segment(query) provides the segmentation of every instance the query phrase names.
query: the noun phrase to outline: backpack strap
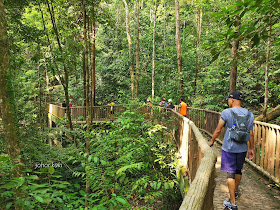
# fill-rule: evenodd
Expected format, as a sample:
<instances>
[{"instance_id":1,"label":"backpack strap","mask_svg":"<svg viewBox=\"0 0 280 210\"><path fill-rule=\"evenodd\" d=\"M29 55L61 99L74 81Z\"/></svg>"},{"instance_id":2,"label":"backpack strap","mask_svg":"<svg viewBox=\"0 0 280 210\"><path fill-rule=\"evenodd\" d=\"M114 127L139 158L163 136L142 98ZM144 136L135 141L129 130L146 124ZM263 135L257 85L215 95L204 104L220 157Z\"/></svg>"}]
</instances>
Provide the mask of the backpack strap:
<instances>
[{"instance_id":1,"label":"backpack strap","mask_svg":"<svg viewBox=\"0 0 280 210\"><path fill-rule=\"evenodd\" d=\"M228 109L230 112L232 116L232 120L233 122L231 126L231 127L228 125L228 128L231 128L232 128L233 124L237 122L234 122L235 117L236 119L237 114L232 111L232 109Z\"/></svg>"},{"instance_id":2,"label":"backpack strap","mask_svg":"<svg viewBox=\"0 0 280 210\"><path fill-rule=\"evenodd\" d=\"M230 112L232 116L233 122L234 123L237 123L235 122L234 122L234 118L235 120L238 115L235 113L234 113L232 109L229 109ZM245 117L248 123L248 125L249 126L249 123L251 114L250 111L247 110L247 113ZM249 131L249 127L248 127L247 130L248 131ZM228 128L230 128L229 125Z\"/></svg>"}]
</instances>

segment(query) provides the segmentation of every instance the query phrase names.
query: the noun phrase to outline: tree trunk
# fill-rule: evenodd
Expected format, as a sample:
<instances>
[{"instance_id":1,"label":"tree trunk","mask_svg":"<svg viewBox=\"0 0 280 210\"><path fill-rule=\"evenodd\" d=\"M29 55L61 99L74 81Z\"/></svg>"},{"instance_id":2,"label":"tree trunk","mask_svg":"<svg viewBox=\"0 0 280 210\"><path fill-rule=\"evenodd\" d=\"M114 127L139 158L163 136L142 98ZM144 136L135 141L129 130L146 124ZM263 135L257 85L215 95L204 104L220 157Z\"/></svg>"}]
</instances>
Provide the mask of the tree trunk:
<instances>
[{"instance_id":1,"label":"tree trunk","mask_svg":"<svg viewBox=\"0 0 280 210\"><path fill-rule=\"evenodd\" d=\"M131 35L130 35L129 18L129 10L126 0L123 0L124 6L125 4L126 18L126 25L127 37L129 49L129 68L131 79L131 85L132 97L134 94L134 78L133 63L132 46Z\"/></svg>"},{"instance_id":2,"label":"tree trunk","mask_svg":"<svg viewBox=\"0 0 280 210\"><path fill-rule=\"evenodd\" d=\"M38 84L39 88L38 86L39 92L39 122L41 130L43 130L44 126L43 125L43 111L45 110L42 110L42 100L43 94L41 82L40 66L39 64L38 67ZM39 46L38 48L40 48Z\"/></svg>"},{"instance_id":3,"label":"tree trunk","mask_svg":"<svg viewBox=\"0 0 280 210\"><path fill-rule=\"evenodd\" d=\"M86 174L86 178L85 201L85 208L87 208L89 204L88 199L89 194L90 192L89 177L88 166L89 162L88 160L89 156L89 152L90 130L90 117L89 98L89 76L88 57L88 42L87 19L88 21L87 14L84 0L81 0L83 12L83 33L84 37L85 53L85 60L86 80L86 120L87 126L86 145L86 169L85 167Z\"/></svg>"},{"instance_id":4,"label":"tree trunk","mask_svg":"<svg viewBox=\"0 0 280 210\"><path fill-rule=\"evenodd\" d=\"M196 47L196 58L195 69L195 73L194 90L194 97L196 94L197 85L198 71L198 59L199 61L198 49L200 42L201 33L202 29L202 10L201 8L197 8L196 19L195 17L196 21L197 36Z\"/></svg>"},{"instance_id":5,"label":"tree trunk","mask_svg":"<svg viewBox=\"0 0 280 210\"><path fill-rule=\"evenodd\" d=\"M175 0L175 7L176 25L176 38L175 36L176 41L177 59L178 68L179 82L179 93L182 98L183 95L183 86L182 63L182 54L181 50L180 33L180 21L179 8L180 10L179 4L179 0Z\"/></svg>"},{"instance_id":6,"label":"tree trunk","mask_svg":"<svg viewBox=\"0 0 280 210\"><path fill-rule=\"evenodd\" d=\"M63 66L64 71L65 83L66 84L62 83L63 85L65 95L66 107L66 112L69 123L70 130L73 130L73 126L72 123L70 110L69 103L69 94L68 89L69 79L69 75L68 70L65 63L65 59L63 53L62 47L60 41L60 39L58 31L56 24L54 10L52 4L51 7L48 0L46 0L51 18L54 32L55 32L56 37L59 50L61 54ZM74 142L76 146L76 142L74 140Z\"/></svg>"},{"instance_id":7,"label":"tree trunk","mask_svg":"<svg viewBox=\"0 0 280 210\"><path fill-rule=\"evenodd\" d=\"M83 105L85 108L86 104L86 68L85 61L86 63L85 58L85 52L83 52Z\"/></svg>"},{"instance_id":8,"label":"tree trunk","mask_svg":"<svg viewBox=\"0 0 280 210\"><path fill-rule=\"evenodd\" d=\"M92 83L91 87L92 91L92 96L91 103L93 107L95 104L95 89L96 83L95 85L96 77L95 73L96 69L96 49L95 45L96 41L95 35L96 37L96 31L95 16L95 12L93 7L93 9L92 28L92 68L91 75Z\"/></svg>"},{"instance_id":9,"label":"tree trunk","mask_svg":"<svg viewBox=\"0 0 280 210\"><path fill-rule=\"evenodd\" d=\"M265 93L264 104L263 117L263 121L266 122L268 121L267 115L268 101L268 82L269 72L270 62L269 64L270 59L270 55L271 39L271 26L270 21L269 19L269 24L267 44L267 56L266 60L265 77Z\"/></svg>"},{"instance_id":10,"label":"tree trunk","mask_svg":"<svg viewBox=\"0 0 280 210\"><path fill-rule=\"evenodd\" d=\"M154 19L153 35L153 49L152 64L152 100L154 100L154 94L155 90L154 92L155 82L155 42L156 26L156 21L157 5L157 0L155 0L155 4Z\"/></svg>"},{"instance_id":11,"label":"tree trunk","mask_svg":"<svg viewBox=\"0 0 280 210\"><path fill-rule=\"evenodd\" d=\"M139 2L136 3L136 8L137 24L137 33L136 38L137 36L136 51L136 98L138 98L139 90L139 29L140 25L139 10Z\"/></svg>"},{"instance_id":12,"label":"tree trunk","mask_svg":"<svg viewBox=\"0 0 280 210\"><path fill-rule=\"evenodd\" d=\"M3 1L1 0L0 1L0 58L0 102L2 119L4 130L5 139L7 147L7 152L11 158L16 158L20 153L20 148L18 147L17 140L18 142L17 127L15 121L14 108L10 98L8 83L8 72L10 67L9 60L10 59L9 52L9 48L7 32L7 25L4 8ZM20 174L17 166L15 169L15 174L18 175Z\"/></svg>"},{"instance_id":13,"label":"tree trunk","mask_svg":"<svg viewBox=\"0 0 280 210\"><path fill-rule=\"evenodd\" d=\"M278 105L278 106L267 113L266 114L267 121L265 122L268 122L275 119L280 116L280 105ZM254 119L257 121L265 121L264 115L261 115L257 117Z\"/></svg>"},{"instance_id":14,"label":"tree trunk","mask_svg":"<svg viewBox=\"0 0 280 210\"><path fill-rule=\"evenodd\" d=\"M39 3L39 9L41 13L42 23L43 23L44 33L46 34L49 47L50 47L50 51L52 56L52 60L58 73L59 80L58 80L61 84L63 87L61 76L60 77L61 73L56 62L52 46L50 40L48 32L46 28L46 24L44 18L44 14L42 10L41 11L41 7Z\"/></svg>"},{"instance_id":15,"label":"tree trunk","mask_svg":"<svg viewBox=\"0 0 280 210\"><path fill-rule=\"evenodd\" d=\"M237 71L238 57L239 39L235 39L237 40L233 40L232 45L232 64L230 74L230 93L236 91L237 75ZM239 16L236 16L235 21L235 33L239 33L239 28L241 24L241 21ZM235 8L237 9L241 8L239 7L241 6L237 7Z\"/></svg>"},{"instance_id":16,"label":"tree trunk","mask_svg":"<svg viewBox=\"0 0 280 210\"><path fill-rule=\"evenodd\" d=\"M168 74L166 66L167 65L166 60L166 43L167 45L166 36L166 29L167 31L166 24L167 15L166 10L166 1L164 1L163 9L164 11L164 18L163 23L164 21L163 32L163 54L164 68L163 66L164 74L165 76L163 81L162 82L163 85L162 85L164 88L164 93L166 99L167 95L168 88L166 88L168 85L168 78L167 76Z\"/></svg>"}]
</instances>

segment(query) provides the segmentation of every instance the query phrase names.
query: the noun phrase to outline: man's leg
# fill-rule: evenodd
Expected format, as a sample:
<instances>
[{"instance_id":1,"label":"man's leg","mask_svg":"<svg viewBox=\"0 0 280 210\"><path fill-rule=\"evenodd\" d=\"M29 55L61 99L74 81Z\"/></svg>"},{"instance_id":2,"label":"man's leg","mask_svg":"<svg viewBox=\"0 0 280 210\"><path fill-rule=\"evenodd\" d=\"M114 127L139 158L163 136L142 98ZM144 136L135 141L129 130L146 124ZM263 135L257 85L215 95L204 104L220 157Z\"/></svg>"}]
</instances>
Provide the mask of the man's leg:
<instances>
[{"instance_id":1,"label":"man's leg","mask_svg":"<svg viewBox=\"0 0 280 210\"><path fill-rule=\"evenodd\" d=\"M231 204L235 204L235 184L236 186L235 181L235 174L233 173L227 173L227 183L229 191L230 197L230 202Z\"/></svg>"},{"instance_id":2,"label":"man's leg","mask_svg":"<svg viewBox=\"0 0 280 210\"><path fill-rule=\"evenodd\" d=\"M235 174L235 191L237 192L238 191L238 187L240 183L242 176L241 174Z\"/></svg>"},{"instance_id":3,"label":"man's leg","mask_svg":"<svg viewBox=\"0 0 280 210\"><path fill-rule=\"evenodd\" d=\"M237 167L235 173L235 190L237 193L239 185L241 181L242 175L242 170L245 160L245 159L247 152L242 152L244 153L238 153L237 156Z\"/></svg>"},{"instance_id":4,"label":"man's leg","mask_svg":"<svg viewBox=\"0 0 280 210\"><path fill-rule=\"evenodd\" d=\"M229 153L223 150L222 149L221 166L221 170L223 170L227 172L227 183L229 191L230 197L230 202L231 204L235 204L235 181L236 163L236 154L232 153ZM229 201L224 201L224 206L228 206Z\"/></svg>"}]
</instances>

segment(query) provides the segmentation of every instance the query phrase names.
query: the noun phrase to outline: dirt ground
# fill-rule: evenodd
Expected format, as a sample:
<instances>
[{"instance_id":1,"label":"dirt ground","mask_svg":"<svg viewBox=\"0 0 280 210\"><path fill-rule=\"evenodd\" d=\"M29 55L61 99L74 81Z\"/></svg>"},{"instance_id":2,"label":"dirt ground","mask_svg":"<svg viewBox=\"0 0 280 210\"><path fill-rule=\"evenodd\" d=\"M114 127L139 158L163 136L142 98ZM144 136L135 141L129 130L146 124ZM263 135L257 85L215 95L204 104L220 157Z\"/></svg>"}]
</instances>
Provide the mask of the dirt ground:
<instances>
[{"instance_id":1,"label":"dirt ground","mask_svg":"<svg viewBox=\"0 0 280 210\"><path fill-rule=\"evenodd\" d=\"M241 196L235 201L237 202L238 210L280 210L280 190L276 188L276 186L271 183L265 178L253 170L249 165L245 164L243 170L243 174L240 186L241 190ZM216 165L217 172L216 185L214 196L214 209L219 210L224 209L223 204L223 200L228 200L229 196L228 189L226 182L226 172L220 170L221 150L221 146L216 143L213 149L218 157Z\"/></svg>"}]
</instances>

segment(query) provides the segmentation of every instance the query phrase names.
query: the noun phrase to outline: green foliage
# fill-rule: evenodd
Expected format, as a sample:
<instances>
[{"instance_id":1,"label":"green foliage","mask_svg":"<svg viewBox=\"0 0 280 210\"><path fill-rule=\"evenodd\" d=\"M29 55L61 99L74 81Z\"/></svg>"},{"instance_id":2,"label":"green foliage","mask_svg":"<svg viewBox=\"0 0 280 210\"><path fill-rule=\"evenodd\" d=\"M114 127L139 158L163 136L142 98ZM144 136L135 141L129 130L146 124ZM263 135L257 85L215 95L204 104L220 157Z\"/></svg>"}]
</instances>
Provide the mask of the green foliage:
<instances>
[{"instance_id":1,"label":"green foliage","mask_svg":"<svg viewBox=\"0 0 280 210\"><path fill-rule=\"evenodd\" d=\"M272 108L279 104L279 48L279 2L271 0L261 0L235 1L186 1L180 2L181 36L183 63L184 96L189 106L193 105L197 107L217 110L221 110L226 106L221 96L228 95L231 63L231 44L233 40L239 39L237 89L243 92L247 98L245 106L256 110L256 115L261 112L260 106L264 93L264 85L263 69L266 64L266 48L269 20L272 26L272 41L269 82L270 96L269 104ZM31 123L38 123L40 114L39 101L60 102L64 100L64 91L58 79L62 74L63 65L52 26L47 6L44 2L26 1L17 4L13 1L6 1L11 57L11 72L16 104L18 108L17 115L20 121L24 119ZM115 0L100 3L100 1L88 2L87 9L90 21L96 19L96 105L106 105L113 98L117 104L129 103L131 99L130 76L128 66L128 48L125 30L125 12L123 3ZM70 98L74 106L82 105L83 97L83 53L84 49L83 36L81 2L56 0L52 2L60 35L66 66L69 71L69 90ZM159 97L172 98L174 104L179 104L177 59L175 39L175 26L174 1L161 1L158 6L156 32L155 87L155 95ZM151 96L152 50L152 42L153 22L150 15L154 9L154 2L150 1L140 2L140 67L139 94L138 101L144 101ZM132 37L133 53L136 49L136 31L135 0L129 3L130 13L130 29ZM199 45L197 45L198 38L196 20L196 14L199 7L202 12L202 31ZM195 70L196 56L198 56L198 76L196 80L196 96L193 95L196 74ZM237 28L234 21L238 15L241 20L241 26ZM46 30L44 30L39 4L44 16ZM135 64L132 69L136 71ZM136 63L134 52L134 64Z\"/></svg>"},{"instance_id":2,"label":"green foliage","mask_svg":"<svg viewBox=\"0 0 280 210\"><path fill-rule=\"evenodd\" d=\"M111 123L106 129L99 127L92 128L90 134L90 152L87 165L86 160L87 154L84 149L84 141L87 135L84 127L73 129L79 143L78 148L71 147L63 135L67 130L61 126L47 132L33 131L33 137L27 135L32 130L22 134L25 143L22 152L22 158L25 164L21 164L22 177L14 177L12 172L16 165L15 161L3 154L0 157L0 168L2 175L0 179L1 185L0 189L1 199L0 204L8 209L15 205L20 206L24 209L51 208L62 208L75 209L85 205L85 186L86 176L89 176L90 192L87 199L92 209L112 209L131 208L138 205L148 208L172 208L182 202L175 173L175 163L174 156L176 147L168 138L168 129L160 125L154 125L148 121L133 106L125 112L116 121ZM66 148L50 147L45 143L48 138L59 141Z\"/></svg>"}]
</instances>

